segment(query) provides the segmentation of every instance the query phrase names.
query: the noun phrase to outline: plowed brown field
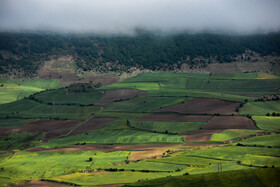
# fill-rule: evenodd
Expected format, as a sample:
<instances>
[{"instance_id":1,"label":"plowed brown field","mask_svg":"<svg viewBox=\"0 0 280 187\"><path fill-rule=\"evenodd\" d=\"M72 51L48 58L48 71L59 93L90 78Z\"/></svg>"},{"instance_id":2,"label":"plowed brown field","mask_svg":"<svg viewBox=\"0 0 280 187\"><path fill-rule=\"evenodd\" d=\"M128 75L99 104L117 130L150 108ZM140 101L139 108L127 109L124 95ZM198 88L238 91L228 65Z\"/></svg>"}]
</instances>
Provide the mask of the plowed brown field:
<instances>
[{"instance_id":1,"label":"plowed brown field","mask_svg":"<svg viewBox=\"0 0 280 187\"><path fill-rule=\"evenodd\" d=\"M255 125L254 121L246 117L242 116L215 116L202 127L204 129L257 129L259 128Z\"/></svg>"}]
</instances>

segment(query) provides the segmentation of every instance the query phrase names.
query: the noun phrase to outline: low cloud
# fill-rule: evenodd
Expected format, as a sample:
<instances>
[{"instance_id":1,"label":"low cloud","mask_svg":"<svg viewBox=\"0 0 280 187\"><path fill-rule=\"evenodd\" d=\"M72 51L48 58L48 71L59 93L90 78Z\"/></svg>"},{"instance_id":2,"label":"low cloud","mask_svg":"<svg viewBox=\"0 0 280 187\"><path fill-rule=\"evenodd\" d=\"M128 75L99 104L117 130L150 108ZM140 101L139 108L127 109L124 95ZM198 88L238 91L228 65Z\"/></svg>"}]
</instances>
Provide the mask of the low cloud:
<instances>
[{"instance_id":1,"label":"low cloud","mask_svg":"<svg viewBox=\"0 0 280 187\"><path fill-rule=\"evenodd\" d=\"M101 34L128 34L133 33L136 28L166 32L180 32L184 31L195 32L202 32L206 31L210 32L245 33L259 33L280 31L280 0L0 0L0 31L49 31L67 33L83 33L87 32Z\"/></svg>"}]
</instances>

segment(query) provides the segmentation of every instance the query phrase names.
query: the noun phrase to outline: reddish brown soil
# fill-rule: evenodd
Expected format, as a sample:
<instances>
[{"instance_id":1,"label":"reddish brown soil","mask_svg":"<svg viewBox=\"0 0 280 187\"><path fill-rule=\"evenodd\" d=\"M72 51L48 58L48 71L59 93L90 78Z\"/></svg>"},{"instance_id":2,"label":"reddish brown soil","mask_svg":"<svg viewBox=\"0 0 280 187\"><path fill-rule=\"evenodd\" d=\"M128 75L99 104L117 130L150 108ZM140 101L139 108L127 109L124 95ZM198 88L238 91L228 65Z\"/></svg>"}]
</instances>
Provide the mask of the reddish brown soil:
<instances>
[{"instance_id":1,"label":"reddish brown soil","mask_svg":"<svg viewBox=\"0 0 280 187\"><path fill-rule=\"evenodd\" d=\"M65 136L68 136L73 135L95 130L101 127L107 123L116 120L115 118L92 118L87 121L83 122L82 121L66 120L40 120L30 123L18 128L10 129L1 129L0 127L0 136L7 136L11 134L19 133L24 132L45 133L44 137L44 141L48 141L48 140Z\"/></svg>"},{"instance_id":2,"label":"reddish brown soil","mask_svg":"<svg viewBox=\"0 0 280 187\"><path fill-rule=\"evenodd\" d=\"M18 185L17 187L69 187L69 185L60 184L56 183L54 183L43 181L31 181L26 184L22 185Z\"/></svg>"},{"instance_id":3,"label":"reddish brown soil","mask_svg":"<svg viewBox=\"0 0 280 187\"><path fill-rule=\"evenodd\" d=\"M81 122L82 121L64 120L66 121L60 120L40 120L33 122L22 126L22 127L10 129L0 129L0 135L3 136L7 136L10 134L14 134L24 132L28 132L39 133L46 132L45 136L45 140L59 136L68 132L69 131Z\"/></svg>"},{"instance_id":4,"label":"reddish brown soil","mask_svg":"<svg viewBox=\"0 0 280 187\"><path fill-rule=\"evenodd\" d=\"M202 127L204 129L258 129L257 127L252 120L246 117L242 116L215 116Z\"/></svg>"},{"instance_id":5,"label":"reddish brown soil","mask_svg":"<svg viewBox=\"0 0 280 187\"><path fill-rule=\"evenodd\" d=\"M138 121L149 121L166 122L185 122L202 121L207 121L211 119L212 117L213 116L201 115L187 115L169 114L152 114L150 115L146 115L139 118Z\"/></svg>"},{"instance_id":6,"label":"reddish brown soil","mask_svg":"<svg viewBox=\"0 0 280 187\"><path fill-rule=\"evenodd\" d=\"M117 90L110 90L106 91L105 95L100 99L94 102L93 104L100 105L102 105L115 101L123 100L136 97L138 96L142 96L146 95L146 92L134 89L119 89Z\"/></svg>"},{"instance_id":7,"label":"reddish brown soil","mask_svg":"<svg viewBox=\"0 0 280 187\"><path fill-rule=\"evenodd\" d=\"M79 124L81 123L81 121L67 120L39 120L37 121L12 130L12 133L17 133L24 132L28 131L29 132L39 133L46 132L45 137L46 142L47 140L55 138L67 133L68 132L73 128Z\"/></svg>"},{"instance_id":8,"label":"reddish brown soil","mask_svg":"<svg viewBox=\"0 0 280 187\"><path fill-rule=\"evenodd\" d=\"M101 127L107 123L113 121L117 119L115 118L92 118L76 128L70 133L67 135L73 135L95 130Z\"/></svg>"},{"instance_id":9,"label":"reddish brown soil","mask_svg":"<svg viewBox=\"0 0 280 187\"><path fill-rule=\"evenodd\" d=\"M240 106L240 103L221 100L216 99L200 98L196 98L182 104L160 109L155 112L173 112L189 114L215 114L215 113L231 115L229 114L238 114L238 113L234 111Z\"/></svg>"},{"instance_id":10,"label":"reddish brown soil","mask_svg":"<svg viewBox=\"0 0 280 187\"><path fill-rule=\"evenodd\" d=\"M12 130L13 129L4 128L0 128L0 137L5 137L10 135Z\"/></svg>"},{"instance_id":11,"label":"reddish brown soil","mask_svg":"<svg viewBox=\"0 0 280 187\"><path fill-rule=\"evenodd\" d=\"M191 134L188 136L184 137L184 140L187 142L209 142L212 135L213 134L222 132L224 130L192 130L194 131L189 131L181 134Z\"/></svg>"},{"instance_id":12,"label":"reddish brown soil","mask_svg":"<svg viewBox=\"0 0 280 187\"><path fill-rule=\"evenodd\" d=\"M170 144L166 144L144 145L103 145L92 144L88 145L77 145L69 147L64 147L51 149L39 148L40 147L30 148L25 151L34 152L46 152L65 151L88 151L92 150L101 151L119 151L138 150L149 150L167 147L170 147L171 145ZM171 144L173 145L171 146L176 146L176 144Z\"/></svg>"}]
</instances>

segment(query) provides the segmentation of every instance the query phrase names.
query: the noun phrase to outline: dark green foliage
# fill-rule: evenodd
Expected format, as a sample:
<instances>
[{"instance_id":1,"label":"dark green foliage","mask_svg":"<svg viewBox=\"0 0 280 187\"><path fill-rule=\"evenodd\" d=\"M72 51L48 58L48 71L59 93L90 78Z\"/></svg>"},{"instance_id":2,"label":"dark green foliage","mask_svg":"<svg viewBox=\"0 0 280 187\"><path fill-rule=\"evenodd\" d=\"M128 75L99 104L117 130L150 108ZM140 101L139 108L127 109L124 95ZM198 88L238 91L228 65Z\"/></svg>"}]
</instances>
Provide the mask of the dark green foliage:
<instances>
[{"instance_id":1,"label":"dark green foliage","mask_svg":"<svg viewBox=\"0 0 280 187\"><path fill-rule=\"evenodd\" d=\"M0 150L10 150L17 149L24 150L30 147L34 147L40 144L41 139L42 141L42 136L41 134L31 133L22 133L18 134L12 134L7 137L0 137Z\"/></svg>"},{"instance_id":2,"label":"dark green foliage","mask_svg":"<svg viewBox=\"0 0 280 187\"><path fill-rule=\"evenodd\" d=\"M191 66L195 65L193 58L200 56L207 58L214 57L218 61L222 63L227 63L235 60L233 57L244 52L247 48L262 55L275 54L280 54L280 37L279 33L275 33L263 35L235 36L229 35L207 34L181 34L165 36L160 36L156 34L138 32L136 36L111 36L109 37L89 35L62 35L40 34L4 33L0 33L0 50L10 51L11 56L7 57L0 56L0 73L5 73L17 70L22 70L27 76L35 73L38 69L42 61L48 60L50 55L70 55L74 56L77 66L83 70L90 70L102 66L106 69L117 70L120 68L117 64L123 65L128 67L135 66L151 69L153 70L161 68L168 67L172 69L172 65L188 58L187 62ZM112 62L116 66L106 67L105 62ZM201 64L212 63L201 60Z\"/></svg>"}]
</instances>

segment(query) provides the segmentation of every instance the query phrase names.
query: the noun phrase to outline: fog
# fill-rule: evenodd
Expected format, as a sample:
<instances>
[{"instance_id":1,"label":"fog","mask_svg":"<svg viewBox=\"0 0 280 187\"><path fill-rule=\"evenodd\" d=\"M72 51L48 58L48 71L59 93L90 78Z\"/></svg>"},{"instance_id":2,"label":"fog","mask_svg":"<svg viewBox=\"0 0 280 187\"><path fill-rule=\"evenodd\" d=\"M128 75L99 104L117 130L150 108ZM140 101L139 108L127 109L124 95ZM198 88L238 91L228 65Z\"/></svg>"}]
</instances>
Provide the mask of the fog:
<instances>
[{"instance_id":1,"label":"fog","mask_svg":"<svg viewBox=\"0 0 280 187\"><path fill-rule=\"evenodd\" d=\"M220 32L244 34L273 32L280 31L280 0L0 0L0 31L22 31L26 32L33 31L46 31L66 33L86 33L109 34L132 34L138 28L154 31L159 31L168 33L177 32Z\"/></svg>"}]
</instances>

